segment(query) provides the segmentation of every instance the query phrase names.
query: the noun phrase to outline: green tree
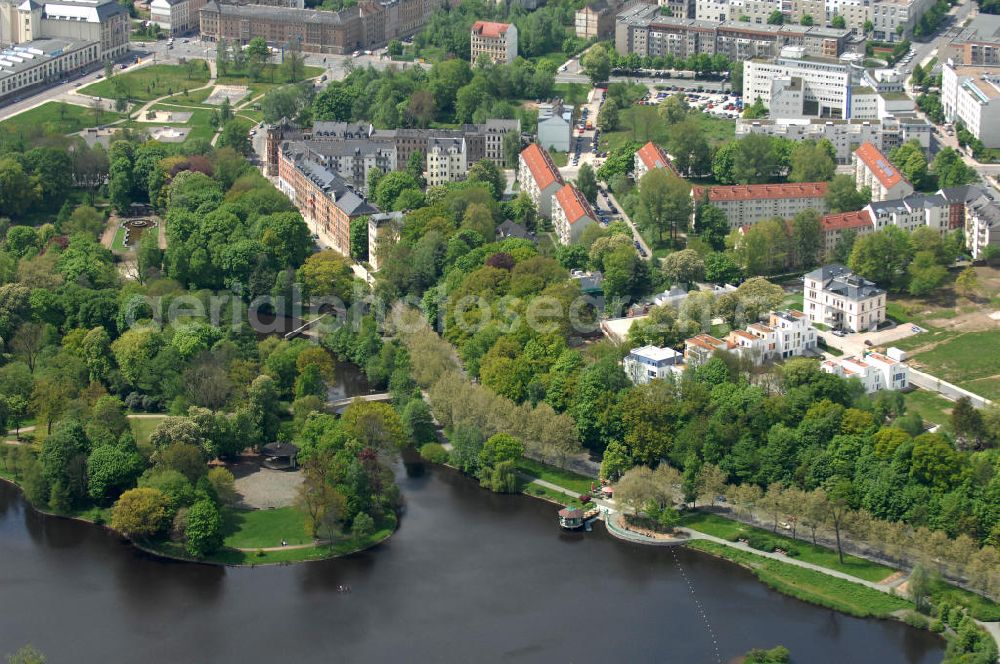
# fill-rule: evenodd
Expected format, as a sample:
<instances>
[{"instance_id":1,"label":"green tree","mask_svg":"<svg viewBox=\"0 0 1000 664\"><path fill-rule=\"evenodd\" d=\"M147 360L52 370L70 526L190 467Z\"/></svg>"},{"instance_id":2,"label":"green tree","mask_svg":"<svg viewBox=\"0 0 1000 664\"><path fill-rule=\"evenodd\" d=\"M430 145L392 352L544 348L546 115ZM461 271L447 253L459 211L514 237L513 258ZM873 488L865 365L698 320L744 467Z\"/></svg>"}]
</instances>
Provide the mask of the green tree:
<instances>
[{"instance_id":1,"label":"green tree","mask_svg":"<svg viewBox=\"0 0 1000 664\"><path fill-rule=\"evenodd\" d=\"M691 285L705 278L705 262L697 252L691 249L685 249L670 254L662 261L663 274L671 284L686 284Z\"/></svg>"},{"instance_id":2,"label":"green tree","mask_svg":"<svg viewBox=\"0 0 1000 664\"><path fill-rule=\"evenodd\" d=\"M825 198L827 205L831 213L839 213L860 210L870 202L870 191L866 190L861 192L856 189L854 177L848 175L835 175L828 186Z\"/></svg>"},{"instance_id":3,"label":"green tree","mask_svg":"<svg viewBox=\"0 0 1000 664\"><path fill-rule=\"evenodd\" d=\"M937 176L937 186L944 188L960 186L976 182L979 178L975 169L965 164L960 154L952 148L946 146L936 154L931 167Z\"/></svg>"},{"instance_id":4,"label":"green tree","mask_svg":"<svg viewBox=\"0 0 1000 664\"><path fill-rule=\"evenodd\" d=\"M835 14L831 20L831 27L838 29L846 29L846 21L844 17L839 14Z\"/></svg>"},{"instance_id":5,"label":"green tree","mask_svg":"<svg viewBox=\"0 0 1000 664\"><path fill-rule=\"evenodd\" d=\"M968 298L973 299L978 295L980 287L977 273L974 267L970 266L963 270L956 279L955 284L956 291L960 294Z\"/></svg>"},{"instance_id":6,"label":"green tree","mask_svg":"<svg viewBox=\"0 0 1000 664\"><path fill-rule=\"evenodd\" d=\"M185 547L188 553L197 558L201 558L211 554L221 548L223 542L222 523L222 517L214 502L206 498L195 502L188 510L186 527L184 531L186 542Z\"/></svg>"},{"instance_id":7,"label":"green tree","mask_svg":"<svg viewBox=\"0 0 1000 664\"><path fill-rule=\"evenodd\" d=\"M252 149L245 125L242 121L234 119L228 121L224 124L218 140L219 147L230 147L238 153L244 155L249 155Z\"/></svg>"},{"instance_id":8,"label":"green tree","mask_svg":"<svg viewBox=\"0 0 1000 664\"><path fill-rule=\"evenodd\" d=\"M880 231L859 237L855 240L849 262L850 268L862 276L883 285L893 285L901 280L912 258L912 252L906 232L896 227L892 226Z\"/></svg>"},{"instance_id":9,"label":"green tree","mask_svg":"<svg viewBox=\"0 0 1000 664\"><path fill-rule=\"evenodd\" d=\"M592 204L596 203L598 192L598 187L595 174L591 166L587 163L583 163L580 167L576 183L578 188L587 200Z\"/></svg>"},{"instance_id":10,"label":"green tree","mask_svg":"<svg viewBox=\"0 0 1000 664\"><path fill-rule=\"evenodd\" d=\"M748 119L758 119L766 117L769 112L761 97L758 96L751 105L745 107L743 114L743 118Z\"/></svg>"},{"instance_id":11,"label":"green tree","mask_svg":"<svg viewBox=\"0 0 1000 664\"><path fill-rule=\"evenodd\" d=\"M372 198L377 206L381 209L388 210L392 209L397 198L405 189L420 189L419 184L411 174L405 171L392 171L379 179Z\"/></svg>"},{"instance_id":12,"label":"green tree","mask_svg":"<svg viewBox=\"0 0 1000 664\"><path fill-rule=\"evenodd\" d=\"M907 268L909 279L909 292L916 296L924 296L940 286L947 276L947 270L937 262L935 255L928 251L919 251L914 256L912 261Z\"/></svg>"},{"instance_id":13,"label":"green tree","mask_svg":"<svg viewBox=\"0 0 1000 664\"><path fill-rule=\"evenodd\" d=\"M889 160L897 167L902 175L917 189L923 188L928 172L927 157L920 143L915 138L890 151Z\"/></svg>"},{"instance_id":14,"label":"green tree","mask_svg":"<svg viewBox=\"0 0 1000 664\"><path fill-rule=\"evenodd\" d=\"M814 210L808 209L795 215L792 222L792 229L791 242L798 266L806 271L818 265L820 251L823 245L823 237L819 213Z\"/></svg>"},{"instance_id":15,"label":"green tree","mask_svg":"<svg viewBox=\"0 0 1000 664\"><path fill-rule=\"evenodd\" d=\"M767 22L772 25L780 25L784 24L784 14L779 10L774 10L769 16Z\"/></svg>"},{"instance_id":16,"label":"green tree","mask_svg":"<svg viewBox=\"0 0 1000 664\"><path fill-rule=\"evenodd\" d=\"M595 86L602 82L608 81L611 71L611 59L607 49L604 45L599 43L589 49L579 61L584 72L590 79L592 84Z\"/></svg>"},{"instance_id":17,"label":"green tree","mask_svg":"<svg viewBox=\"0 0 1000 664\"><path fill-rule=\"evenodd\" d=\"M713 252L705 257L704 261L705 265L705 279L710 282L718 284L735 283L741 275L741 271L738 265L729 252Z\"/></svg>"},{"instance_id":18,"label":"green tree","mask_svg":"<svg viewBox=\"0 0 1000 664\"><path fill-rule=\"evenodd\" d=\"M151 538L163 532L169 523L170 515L167 499L162 492L152 488L136 488L124 492L113 506L111 527L130 537L141 539Z\"/></svg>"},{"instance_id":19,"label":"green tree","mask_svg":"<svg viewBox=\"0 0 1000 664\"><path fill-rule=\"evenodd\" d=\"M613 99L607 99L601 106L597 118L597 127L602 131L613 131L618 128L620 121L619 108L617 102Z\"/></svg>"},{"instance_id":20,"label":"green tree","mask_svg":"<svg viewBox=\"0 0 1000 664\"><path fill-rule=\"evenodd\" d=\"M467 178L469 182L484 184L490 192L494 200L500 200L506 185L506 180L500 168L490 159L483 159L473 164L469 169Z\"/></svg>"},{"instance_id":21,"label":"green tree","mask_svg":"<svg viewBox=\"0 0 1000 664\"><path fill-rule=\"evenodd\" d=\"M676 236L678 231L687 227L692 211L692 205L690 197L690 186L683 180L664 169L653 169L646 173L640 181L637 220L642 227L657 234L658 241L662 243L664 231L669 230L672 242L676 243Z\"/></svg>"},{"instance_id":22,"label":"green tree","mask_svg":"<svg viewBox=\"0 0 1000 664\"><path fill-rule=\"evenodd\" d=\"M129 445L104 445L94 449L87 460L88 492L91 498L98 500L108 497L133 484L143 470L144 464L142 459L135 448Z\"/></svg>"},{"instance_id":23,"label":"green tree","mask_svg":"<svg viewBox=\"0 0 1000 664\"><path fill-rule=\"evenodd\" d=\"M350 252L351 258L360 261L366 261L369 259L368 252L369 248L368 225L368 217L360 217L350 221Z\"/></svg>"},{"instance_id":24,"label":"green tree","mask_svg":"<svg viewBox=\"0 0 1000 664\"><path fill-rule=\"evenodd\" d=\"M814 20L812 16L808 14L804 14L800 20L800 25L805 26L814 26Z\"/></svg>"},{"instance_id":25,"label":"green tree","mask_svg":"<svg viewBox=\"0 0 1000 664\"><path fill-rule=\"evenodd\" d=\"M796 143L791 153L791 170L788 179L793 182L815 182L831 180L834 176L836 168L834 148L829 141L824 140L820 141L805 141Z\"/></svg>"}]
</instances>

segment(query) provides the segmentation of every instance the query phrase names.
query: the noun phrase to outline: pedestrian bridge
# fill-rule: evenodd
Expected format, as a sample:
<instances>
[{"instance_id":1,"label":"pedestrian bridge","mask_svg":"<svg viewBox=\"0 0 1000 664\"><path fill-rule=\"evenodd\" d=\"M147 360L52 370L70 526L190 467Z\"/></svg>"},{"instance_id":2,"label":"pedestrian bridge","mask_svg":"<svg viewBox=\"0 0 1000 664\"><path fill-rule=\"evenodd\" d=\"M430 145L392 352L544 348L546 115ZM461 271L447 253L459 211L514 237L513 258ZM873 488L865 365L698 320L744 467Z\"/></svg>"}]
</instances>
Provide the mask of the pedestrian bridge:
<instances>
[{"instance_id":1,"label":"pedestrian bridge","mask_svg":"<svg viewBox=\"0 0 1000 664\"><path fill-rule=\"evenodd\" d=\"M391 395L388 392L384 393L379 393L364 395L359 395L352 397L329 401L326 406L331 410L339 414L343 412L350 404L356 400L366 401L383 402L391 400Z\"/></svg>"}]
</instances>

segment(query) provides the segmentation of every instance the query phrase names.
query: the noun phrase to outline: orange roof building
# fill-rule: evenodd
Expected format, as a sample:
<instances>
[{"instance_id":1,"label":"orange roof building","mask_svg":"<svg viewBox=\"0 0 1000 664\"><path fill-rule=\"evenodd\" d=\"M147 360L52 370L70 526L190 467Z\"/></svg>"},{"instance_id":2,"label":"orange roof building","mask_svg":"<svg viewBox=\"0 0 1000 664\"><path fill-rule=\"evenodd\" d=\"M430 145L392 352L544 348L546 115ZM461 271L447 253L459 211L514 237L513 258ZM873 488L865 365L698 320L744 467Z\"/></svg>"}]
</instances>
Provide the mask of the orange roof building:
<instances>
[{"instance_id":1,"label":"orange roof building","mask_svg":"<svg viewBox=\"0 0 1000 664\"><path fill-rule=\"evenodd\" d=\"M823 214L827 209L825 198L828 186L826 182L815 182L811 183L799 183L692 187L692 196L696 204L706 203L721 209L726 216L731 230L752 226L760 221L773 218L788 219L807 209L812 209Z\"/></svg>"},{"instance_id":2,"label":"orange roof building","mask_svg":"<svg viewBox=\"0 0 1000 664\"><path fill-rule=\"evenodd\" d=\"M855 178L857 188L871 187L871 201L879 201L900 199L912 194L914 190L912 186L889 160L874 144L865 142L855 152Z\"/></svg>"},{"instance_id":3,"label":"orange roof building","mask_svg":"<svg viewBox=\"0 0 1000 664\"><path fill-rule=\"evenodd\" d=\"M520 153L519 158L518 181L522 190L527 193L533 202L539 214L545 217L552 217L552 201L556 193L565 184L557 168L548 153L536 144L531 144Z\"/></svg>"},{"instance_id":4,"label":"orange roof building","mask_svg":"<svg viewBox=\"0 0 1000 664\"><path fill-rule=\"evenodd\" d=\"M873 232L875 228L875 221L869 209L864 210L826 215L821 219L821 229L823 236L823 245L824 251L828 257L832 255L838 243L844 232L851 231L857 236L868 234Z\"/></svg>"},{"instance_id":5,"label":"orange roof building","mask_svg":"<svg viewBox=\"0 0 1000 664\"><path fill-rule=\"evenodd\" d=\"M512 24L486 21L476 21L473 25L470 32L471 60L474 65L481 54L486 55L492 62L500 64L510 64L517 57L518 41L518 35L516 26Z\"/></svg>"},{"instance_id":6,"label":"orange roof building","mask_svg":"<svg viewBox=\"0 0 1000 664\"><path fill-rule=\"evenodd\" d=\"M592 207L581 192L573 185L567 184L557 191L552 209L552 216L553 226L561 243L567 245L578 239L587 226L597 223L597 216Z\"/></svg>"},{"instance_id":7,"label":"orange roof building","mask_svg":"<svg viewBox=\"0 0 1000 664\"><path fill-rule=\"evenodd\" d=\"M637 150L634 157L634 178L636 182L639 182L643 176L651 170L661 168L665 168L675 175L680 176L668 154L660 147L650 141Z\"/></svg>"}]
</instances>

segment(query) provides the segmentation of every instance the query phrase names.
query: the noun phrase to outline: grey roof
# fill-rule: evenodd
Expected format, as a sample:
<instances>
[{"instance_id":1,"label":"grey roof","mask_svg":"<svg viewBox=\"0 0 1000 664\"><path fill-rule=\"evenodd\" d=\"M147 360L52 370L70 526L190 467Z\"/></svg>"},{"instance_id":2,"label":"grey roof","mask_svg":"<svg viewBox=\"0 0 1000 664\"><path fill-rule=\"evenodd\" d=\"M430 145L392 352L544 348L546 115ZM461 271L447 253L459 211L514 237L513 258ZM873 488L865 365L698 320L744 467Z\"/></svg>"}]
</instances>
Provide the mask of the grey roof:
<instances>
[{"instance_id":1,"label":"grey roof","mask_svg":"<svg viewBox=\"0 0 1000 664\"><path fill-rule=\"evenodd\" d=\"M840 264L829 264L807 274L806 278L820 281L823 289L853 300L866 299L885 292L873 283L854 273L846 267Z\"/></svg>"},{"instance_id":2,"label":"grey roof","mask_svg":"<svg viewBox=\"0 0 1000 664\"><path fill-rule=\"evenodd\" d=\"M976 41L1000 43L1000 15L995 15L979 13L972 21L953 41L957 42Z\"/></svg>"},{"instance_id":3,"label":"grey roof","mask_svg":"<svg viewBox=\"0 0 1000 664\"><path fill-rule=\"evenodd\" d=\"M5 78L36 67L44 63L51 61L54 57L79 50L96 44L96 42L84 41L73 41L64 39L42 38L0 50L0 78Z\"/></svg>"},{"instance_id":4,"label":"grey roof","mask_svg":"<svg viewBox=\"0 0 1000 664\"><path fill-rule=\"evenodd\" d=\"M296 152L293 144L285 146L285 151L289 153L295 162L297 168L330 198L336 207L351 217L361 216L374 214L379 212L378 208L370 204L360 195L344 180L321 164L304 157L301 152Z\"/></svg>"},{"instance_id":5,"label":"grey roof","mask_svg":"<svg viewBox=\"0 0 1000 664\"><path fill-rule=\"evenodd\" d=\"M889 213L903 209L915 209L920 208L929 209L941 207L949 204L949 200L943 195L939 193L937 194L914 194L903 198L883 201L873 201L869 206L877 213Z\"/></svg>"},{"instance_id":6,"label":"grey roof","mask_svg":"<svg viewBox=\"0 0 1000 664\"><path fill-rule=\"evenodd\" d=\"M964 204L975 200L983 195L982 189L974 185L963 185L963 186L941 189L938 193L944 197L949 203L956 204Z\"/></svg>"},{"instance_id":7,"label":"grey roof","mask_svg":"<svg viewBox=\"0 0 1000 664\"><path fill-rule=\"evenodd\" d=\"M847 29L828 28L820 26L804 26L792 24L774 25L735 21L718 21L662 16L659 6L642 4L637 7L618 13L617 22L635 25L711 30L741 31L779 35L795 35L799 37L836 38L845 40L850 33Z\"/></svg>"},{"instance_id":8,"label":"grey roof","mask_svg":"<svg viewBox=\"0 0 1000 664\"><path fill-rule=\"evenodd\" d=\"M266 455L280 457L292 457L296 455L299 450L297 446L291 443L285 442L273 442L264 445L262 448L262 452Z\"/></svg>"},{"instance_id":9,"label":"grey roof","mask_svg":"<svg viewBox=\"0 0 1000 664\"><path fill-rule=\"evenodd\" d=\"M507 219L498 226L496 232L498 237L510 237L524 239L528 239L530 235L526 227L511 220Z\"/></svg>"},{"instance_id":10,"label":"grey roof","mask_svg":"<svg viewBox=\"0 0 1000 664\"><path fill-rule=\"evenodd\" d=\"M219 3L215 0L209 0L200 11L249 18L258 18L291 22L312 23L319 23L331 25L342 25L346 19L360 14L360 7L356 6L344 9L337 12L261 5Z\"/></svg>"},{"instance_id":11,"label":"grey roof","mask_svg":"<svg viewBox=\"0 0 1000 664\"><path fill-rule=\"evenodd\" d=\"M371 124L362 122L354 123L331 121L317 121L313 123L312 134L314 138L334 137L337 138L359 138L370 136L372 132L372 128Z\"/></svg>"}]
</instances>

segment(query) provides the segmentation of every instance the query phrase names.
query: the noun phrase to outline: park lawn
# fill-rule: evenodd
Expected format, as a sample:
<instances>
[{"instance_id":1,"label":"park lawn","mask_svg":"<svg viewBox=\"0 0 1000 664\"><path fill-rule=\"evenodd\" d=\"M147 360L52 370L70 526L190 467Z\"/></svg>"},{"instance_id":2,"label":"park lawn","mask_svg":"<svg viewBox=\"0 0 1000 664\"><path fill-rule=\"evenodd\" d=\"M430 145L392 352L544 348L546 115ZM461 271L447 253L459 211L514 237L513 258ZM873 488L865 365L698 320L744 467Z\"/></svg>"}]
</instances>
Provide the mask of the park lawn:
<instances>
[{"instance_id":1,"label":"park lawn","mask_svg":"<svg viewBox=\"0 0 1000 664\"><path fill-rule=\"evenodd\" d=\"M249 93L240 103L275 88L289 83L281 69L281 65L269 64L264 67L260 76L255 80L244 72L231 70L223 75L220 71L216 81L216 85L247 86ZM303 70L303 81L320 76L325 71L322 67L306 65Z\"/></svg>"},{"instance_id":2,"label":"park lawn","mask_svg":"<svg viewBox=\"0 0 1000 664\"><path fill-rule=\"evenodd\" d=\"M672 129L660 117L656 106L644 105L623 109L619 114L619 126L615 131L603 133L600 139L601 151L613 150L630 140L642 144L648 141L663 145L668 142ZM700 130L710 145L718 145L735 137L735 120L715 117L696 111L692 116L700 124Z\"/></svg>"},{"instance_id":3,"label":"park lawn","mask_svg":"<svg viewBox=\"0 0 1000 664\"><path fill-rule=\"evenodd\" d=\"M547 150L554 163L558 168L566 167L568 163L569 157L568 152L559 152L551 150Z\"/></svg>"},{"instance_id":4,"label":"park lawn","mask_svg":"<svg viewBox=\"0 0 1000 664\"><path fill-rule=\"evenodd\" d=\"M121 86L125 86L131 99L137 101L148 101L183 90L200 87L209 81L209 71L204 60L192 60L188 62L198 63L189 72L186 65L178 65L158 64L146 66L136 70L117 73L110 78L101 80L80 89L82 94L112 99L116 97Z\"/></svg>"},{"instance_id":5,"label":"park lawn","mask_svg":"<svg viewBox=\"0 0 1000 664\"><path fill-rule=\"evenodd\" d=\"M940 343L928 350L916 354L911 357L928 372L942 379L988 397L1000 395L1000 328L973 332L937 331L928 338L921 334L914 337L922 337L925 344L938 338L944 339Z\"/></svg>"},{"instance_id":6,"label":"park lawn","mask_svg":"<svg viewBox=\"0 0 1000 664\"><path fill-rule=\"evenodd\" d=\"M0 133L7 133L15 135L33 135L58 134L63 135L78 132L88 128L121 120L122 115L109 111L101 111L96 115L92 108L60 102L51 101L0 122Z\"/></svg>"},{"instance_id":7,"label":"park lawn","mask_svg":"<svg viewBox=\"0 0 1000 664\"><path fill-rule=\"evenodd\" d=\"M804 601L840 611L858 617L887 617L895 611L914 608L909 601L862 585L817 572L703 540L693 540L686 546L729 560L749 569L765 584L780 592Z\"/></svg>"},{"instance_id":8,"label":"park lawn","mask_svg":"<svg viewBox=\"0 0 1000 664\"><path fill-rule=\"evenodd\" d=\"M581 494L589 493L592 485L598 482L596 477L589 477L542 463L534 460L522 457L516 464L518 470L534 478L540 479Z\"/></svg>"},{"instance_id":9,"label":"park lawn","mask_svg":"<svg viewBox=\"0 0 1000 664\"><path fill-rule=\"evenodd\" d=\"M259 510L229 510L224 515L224 530L227 534L224 540L225 546L233 548L263 548L281 546L283 539L290 545L306 544L313 541L306 532L304 514L294 507L284 507L275 509Z\"/></svg>"},{"instance_id":10,"label":"park lawn","mask_svg":"<svg viewBox=\"0 0 1000 664\"><path fill-rule=\"evenodd\" d=\"M921 389L917 389L904 394L904 401L908 412L916 412L926 422L933 424L941 425L943 429L950 430L951 426L950 410L954 407L954 403L936 393Z\"/></svg>"},{"instance_id":11,"label":"park lawn","mask_svg":"<svg viewBox=\"0 0 1000 664\"><path fill-rule=\"evenodd\" d=\"M682 517L681 524L694 530L731 541L747 533L761 535L793 548L799 553L796 559L848 574L867 581L878 582L897 571L889 567L860 558L844 554L844 564L840 564L836 551L822 547L800 539L793 539L771 531L746 525L739 522L706 512L693 512Z\"/></svg>"},{"instance_id":12,"label":"park lawn","mask_svg":"<svg viewBox=\"0 0 1000 664\"><path fill-rule=\"evenodd\" d=\"M550 501L569 508L585 509L593 506L592 504L584 505L578 498L574 498L566 494L532 483L526 483L521 492L526 495L547 499Z\"/></svg>"},{"instance_id":13,"label":"park lawn","mask_svg":"<svg viewBox=\"0 0 1000 664\"><path fill-rule=\"evenodd\" d=\"M162 103L152 106L153 110L166 111L176 111L180 110L193 112L191 118L185 123L165 123L155 125L157 126L168 126L187 127L192 128L184 142L198 138L210 141L216 131L211 123L212 111L207 108L187 108L177 105Z\"/></svg>"},{"instance_id":14,"label":"park lawn","mask_svg":"<svg viewBox=\"0 0 1000 664\"><path fill-rule=\"evenodd\" d=\"M562 99L567 103L576 106L586 103L590 89L589 85L581 83L557 83L554 87L554 94Z\"/></svg>"},{"instance_id":15,"label":"park lawn","mask_svg":"<svg viewBox=\"0 0 1000 664\"><path fill-rule=\"evenodd\" d=\"M939 578L932 580L932 587L931 596L933 605L945 602L954 605L959 605L967 608L973 617L979 620L990 622L1000 621L1000 604L973 592L965 590L949 584Z\"/></svg>"},{"instance_id":16,"label":"park lawn","mask_svg":"<svg viewBox=\"0 0 1000 664\"><path fill-rule=\"evenodd\" d=\"M785 309L792 309L802 311L803 309L803 293L795 293L787 294L782 302L781 307Z\"/></svg>"},{"instance_id":17,"label":"park lawn","mask_svg":"<svg viewBox=\"0 0 1000 664\"><path fill-rule=\"evenodd\" d=\"M163 100L164 102L181 105L187 105L202 106L206 108L218 108L218 106L204 104L204 102L210 95L214 88L210 87L192 91L178 93Z\"/></svg>"},{"instance_id":18,"label":"park lawn","mask_svg":"<svg viewBox=\"0 0 1000 664\"><path fill-rule=\"evenodd\" d=\"M167 416L165 415L161 417L149 418L129 418L129 423L138 445L147 445L151 435L155 429Z\"/></svg>"}]
</instances>

